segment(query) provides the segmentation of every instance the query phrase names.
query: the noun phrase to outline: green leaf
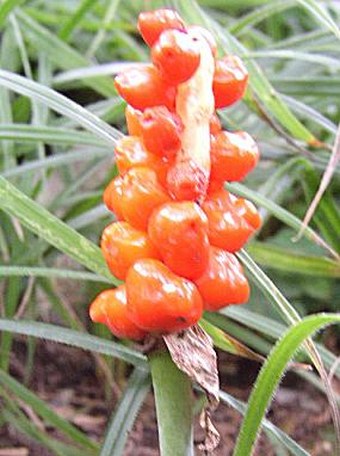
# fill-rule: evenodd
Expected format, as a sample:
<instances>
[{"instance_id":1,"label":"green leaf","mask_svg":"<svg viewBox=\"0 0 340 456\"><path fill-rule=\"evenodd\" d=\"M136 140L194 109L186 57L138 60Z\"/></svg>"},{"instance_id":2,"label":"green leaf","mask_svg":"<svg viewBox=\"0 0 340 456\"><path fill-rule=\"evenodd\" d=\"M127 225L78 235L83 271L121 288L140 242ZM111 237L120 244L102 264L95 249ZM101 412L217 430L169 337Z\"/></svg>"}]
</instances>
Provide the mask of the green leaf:
<instances>
[{"instance_id":1,"label":"green leaf","mask_svg":"<svg viewBox=\"0 0 340 456\"><path fill-rule=\"evenodd\" d=\"M252 241L247 248L247 250L258 263L262 265L270 268L288 272L292 275L296 273L308 276L325 277L340 277L340 263L329 259L316 256L309 256L300 254L286 248L279 247L270 243L256 242Z\"/></svg>"},{"instance_id":2,"label":"green leaf","mask_svg":"<svg viewBox=\"0 0 340 456\"><path fill-rule=\"evenodd\" d=\"M21 4L25 2L25 0L3 0L1 5L0 6L0 29L5 22L8 16L13 10L15 8Z\"/></svg>"},{"instance_id":3,"label":"green leaf","mask_svg":"<svg viewBox=\"0 0 340 456\"><path fill-rule=\"evenodd\" d=\"M155 397L161 456L194 456L192 423L193 413L193 401L191 387L191 382L188 376L178 369L167 352L155 352L149 356L152 379Z\"/></svg>"},{"instance_id":4,"label":"green leaf","mask_svg":"<svg viewBox=\"0 0 340 456\"><path fill-rule=\"evenodd\" d=\"M71 35L73 31L81 21L88 11L94 7L98 0L82 0L77 7L75 11L69 18L62 26L59 32L59 36L62 40L67 41Z\"/></svg>"},{"instance_id":5,"label":"green leaf","mask_svg":"<svg viewBox=\"0 0 340 456\"><path fill-rule=\"evenodd\" d=\"M251 200L260 206L262 206L274 215L278 219L298 232L302 226L302 221L288 211L267 198L239 183L227 183L227 189L240 196L247 198ZM339 257L337 253L312 229L310 227L306 227L303 232L304 236L323 248L335 258L338 259Z\"/></svg>"},{"instance_id":6,"label":"green leaf","mask_svg":"<svg viewBox=\"0 0 340 456\"><path fill-rule=\"evenodd\" d=\"M0 265L0 277L8 277L17 276L26 277L24 276L33 277L62 278L63 279L85 281L90 281L108 283L112 283L112 281L96 274L91 273L83 271L79 271L46 267L15 266L4 266Z\"/></svg>"},{"instance_id":7,"label":"green leaf","mask_svg":"<svg viewBox=\"0 0 340 456\"><path fill-rule=\"evenodd\" d=\"M215 346L226 352L240 356L249 359L255 360L259 362L263 362L264 358L260 355L256 353L237 340L214 325L203 319L201 319L199 324L209 335L212 339Z\"/></svg>"},{"instance_id":8,"label":"green leaf","mask_svg":"<svg viewBox=\"0 0 340 456\"><path fill-rule=\"evenodd\" d=\"M123 454L124 449L127 438L136 418L138 412L143 403L150 388L150 377L148 372L140 370L136 368L130 377L123 395L113 415L107 430L105 439L101 449L100 456L119 456Z\"/></svg>"},{"instance_id":9,"label":"green leaf","mask_svg":"<svg viewBox=\"0 0 340 456\"><path fill-rule=\"evenodd\" d=\"M313 144L317 141L313 134L296 118L271 85L261 68L252 60L247 60L247 66L250 77L250 87L267 110L270 116L274 116L295 138L300 139L309 144ZM242 44L225 29L222 29L217 22L203 12L195 0L173 0L172 3L183 12L184 17L191 22L200 24L211 30L217 37L223 48L238 55L245 54L247 51Z\"/></svg>"},{"instance_id":10,"label":"green leaf","mask_svg":"<svg viewBox=\"0 0 340 456\"><path fill-rule=\"evenodd\" d=\"M274 347L262 368L255 384L248 402L247 412L243 421L233 456L242 456L252 454L261 425L261 423L264 417L274 393L280 381L289 361L303 342L317 330L327 325L336 323L340 323L340 315L334 314L318 314L306 318L297 323L287 331Z\"/></svg>"},{"instance_id":11,"label":"green leaf","mask_svg":"<svg viewBox=\"0 0 340 456\"><path fill-rule=\"evenodd\" d=\"M110 341L88 334L54 325L37 322L0 319L0 330L28 336L31 336L64 344L110 356L120 359L132 364L137 367L143 369L147 369L146 358L141 354L121 344Z\"/></svg>"},{"instance_id":12,"label":"green leaf","mask_svg":"<svg viewBox=\"0 0 340 456\"><path fill-rule=\"evenodd\" d=\"M83 132L78 130L55 127L37 125L17 124L2 124L0 127L0 139L12 140L17 143L28 142L43 142L47 144L68 145L89 145L98 147L102 146L107 148L107 142L87 132Z\"/></svg>"},{"instance_id":13,"label":"green leaf","mask_svg":"<svg viewBox=\"0 0 340 456\"><path fill-rule=\"evenodd\" d=\"M85 57L61 40L47 29L43 27L22 11L21 11L16 14L24 33L27 37L32 45L34 45L39 52L44 51L55 64L56 65L64 69L70 69L90 65L90 63ZM113 85L113 81L107 77L103 77L85 81L84 83L106 97L114 96L116 92Z\"/></svg>"},{"instance_id":14,"label":"green leaf","mask_svg":"<svg viewBox=\"0 0 340 456\"><path fill-rule=\"evenodd\" d=\"M8 88L18 93L39 101L48 106L52 109L70 118L94 133L112 147L115 145L116 140L122 136L121 133L73 101L51 89L43 85L13 73L0 69L0 85Z\"/></svg>"},{"instance_id":15,"label":"green leaf","mask_svg":"<svg viewBox=\"0 0 340 456\"><path fill-rule=\"evenodd\" d=\"M272 0L272 1L264 5L253 10L249 13L234 21L231 26L228 27L229 32L233 34L238 35L246 29L266 19L272 15L281 12L294 6L296 0L289 0L283 3L281 0Z\"/></svg>"},{"instance_id":16,"label":"green leaf","mask_svg":"<svg viewBox=\"0 0 340 456\"><path fill-rule=\"evenodd\" d=\"M310 456L310 454L306 451L291 438L285 433L280 429L274 425L268 420L264 419L262 423L263 428L266 433L271 436L277 439L283 446L287 448L292 455L297 456ZM243 415L246 413L247 408L247 404L235 398L229 394L221 390L219 396L221 401L227 404L236 410Z\"/></svg>"},{"instance_id":17,"label":"green leaf","mask_svg":"<svg viewBox=\"0 0 340 456\"><path fill-rule=\"evenodd\" d=\"M120 282L112 276L108 270L100 249L95 245L73 229L68 226L41 206L25 195L5 179L0 176L0 208L9 214L17 218L27 227L36 234L86 267L111 281L112 283L117 285Z\"/></svg>"},{"instance_id":18,"label":"green leaf","mask_svg":"<svg viewBox=\"0 0 340 456\"><path fill-rule=\"evenodd\" d=\"M340 40L340 31L338 26L324 7L319 1L313 0L295 0L307 9L315 18L318 21L331 31Z\"/></svg>"},{"instance_id":19,"label":"green leaf","mask_svg":"<svg viewBox=\"0 0 340 456\"><path fill-rule=\"evenodd\" d=\"M81 432L74 426L57 414L42 400L36 395L12 377L2 370L0 368L0 382L5 388L13 393L17 398L21 400L30 407L42 418L48 423L57 429L58 431L62 432L76 443L92 450L98 448L98 445L91 441L85 434Z\"/></svg>"}]
</instances>

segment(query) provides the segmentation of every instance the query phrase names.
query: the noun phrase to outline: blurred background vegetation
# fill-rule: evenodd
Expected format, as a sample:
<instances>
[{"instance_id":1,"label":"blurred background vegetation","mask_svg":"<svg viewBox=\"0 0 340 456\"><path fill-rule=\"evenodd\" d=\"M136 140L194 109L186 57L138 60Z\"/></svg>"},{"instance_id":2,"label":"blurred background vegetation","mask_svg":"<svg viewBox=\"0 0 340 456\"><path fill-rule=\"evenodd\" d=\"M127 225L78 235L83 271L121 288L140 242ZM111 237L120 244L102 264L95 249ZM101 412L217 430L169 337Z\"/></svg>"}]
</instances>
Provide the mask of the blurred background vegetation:
<instances>
[{"instance_id":1,"label":"blurred background vegetation","mask_svg":"<svg viewBox=\"0 0 340 456\"><path fill-rule=\"evenodd\" d=\"M0 4L0 299L3 332L1 337L0 368L1 424L11 423L20 432L39 442L53 454L76 455L81 444L91 454L100 454L96 442L63 419L58 420L46 401L30 395L37 390L37 362L41 376L49 375L40 368L43 363L37 354L37 342L41 337L69 343L93 350L98 381L102 383L101 391L109 399L116 384L125 385L129 370L125 361L137 363L138 355L125 345L100 346L98 340L79 336L88 332L108 340L112 337L99 325L91 325L87 314L88 304L97 293L108 286L111 279L96 247L101 233L112 217L103 206L101 196L104 188L116 172L113 161L114 141L125 131L124 102L118 98L112 83L112 76L122 69L122 62L148 61L148 51L136 32L135 25L139 11L165 6L177 8L188 22L203 24L211 29L219 41L220 53L236 53L243 59L250 73L250 87L244 100L219 114L225 129L247 131L258 141L262 155L259 167L241 184L227 184L231 190L254 201L261 211L264 225L241 255L252 283L252 297L248 306L227 308L218 315L207 315L207 319L259 353L266 355L287 324L281 313L287 301L302 316L322 311L336 312L339 308L340 284L339 250L340 246L339 171L337 167L309 225L297 241L303 218L329 165L331 154L339 156L339 147L333 150L340 116L340 50L339 41L340 3L336 1L262 0L143 1L95 0L3 0ZM324 363L329 369L334 362L338 346L336 329L332 328L318 336ZM52 328L16 324L20 319L54 323ZM314 373L299 373L322 391L323 386ZM30 420L24 403L40 417L38 421ZM104 356L113 346L120 361ZM27 386L19 387L9 374L21 380ZM78 333L63 333L58 327L70 328ZM146 393L142 393L135 404L138 409ZM45 421L55 430L50 435L48 426L38 426ZM58 433L66 435L68 444L59 440ZM248 254L261 267L262 273L249 259ZM132 427L137 409L133 411L129 422ZM29 336L15 338L14 333Z\"/></svg>"}]
</instances>

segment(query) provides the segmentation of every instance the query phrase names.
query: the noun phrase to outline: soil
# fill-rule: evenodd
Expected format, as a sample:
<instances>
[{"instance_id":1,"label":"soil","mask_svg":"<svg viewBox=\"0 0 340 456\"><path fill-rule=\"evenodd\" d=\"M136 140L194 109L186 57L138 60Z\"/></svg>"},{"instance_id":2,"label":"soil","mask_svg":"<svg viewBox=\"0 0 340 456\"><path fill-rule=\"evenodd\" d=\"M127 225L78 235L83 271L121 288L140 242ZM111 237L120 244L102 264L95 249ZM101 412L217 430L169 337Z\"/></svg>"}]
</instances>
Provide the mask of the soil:
<instances>
[{"instance_id":1,"label":"soil","mask_svg":"<svg viewBox=\"0 0 340 456\"><path fill-rule=\"evenodd\" d=\"M28 385L60 415L68 419L95 440L100 441L105 433L105 428L124 384L113 384L111 397L105 397L102 375L98 369L98 359L94 360L91 354L72 348L48 342L39 342L36 352L34 366ZM334 434L329 407L326 398L312 386L293 373L288 372L266 417L291 436L313 456L334 456ZM153 398L150 392L139 414L126 446L124 456L159 456L156 420ZM246 401L259 368L257 363L245 360L219 352L219 362L222 389L240 400ZM22 434L11 423L0 427L0 456L50 456L51 453ZM237 411L221 403L212 418L221 435L221 442L214 456L231 456L240 424L241 418ZM11 374L21 381L25 375L25 347L24 340L16 342L11 361ZM277 454L272 444L265 435L261 435L257 448L256 456L273 456ZM41 429L45 429L43 423L33 410L21 403L23 412ZM195 425L195 440L198 444L204 436L197 419ZM118 368L120 378L126 378L126 366L121 364ZM60 438L54 429L47 429L51 436ZM201 454L197 449L197 455Z\"/></svg>"}]
</instances>

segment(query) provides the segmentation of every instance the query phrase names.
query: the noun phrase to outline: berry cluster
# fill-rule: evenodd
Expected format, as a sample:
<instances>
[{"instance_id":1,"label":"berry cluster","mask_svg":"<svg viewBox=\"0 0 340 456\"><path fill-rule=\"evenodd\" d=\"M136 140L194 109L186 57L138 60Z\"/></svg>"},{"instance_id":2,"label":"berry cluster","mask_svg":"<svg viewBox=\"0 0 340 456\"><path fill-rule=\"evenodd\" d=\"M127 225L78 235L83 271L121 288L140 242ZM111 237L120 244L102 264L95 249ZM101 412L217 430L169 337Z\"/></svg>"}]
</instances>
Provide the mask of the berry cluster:
<instances>
[{"instance_id":1,"label":"berry cluster","mask_svg":"<svg viewBox=\"0 0 340 456\"><path fill-rule=\"evenodd\" d=\"M116 215L117 221L106 227L101 238L101 249L111 272L126 283L116 288L104 291L91 303L90 314L92 321L105 323L117 337L139 340L149 334L162 334L180 331L194 325L200 318L203 310L217 310L226 305L245 303L249 296L249 285L242 268L234 253L241 248L260 225L260 216L251 202L233 195L224 188L224 181L240 181L253 169L259 158L258 149L253 139L245 132L229 132L223 130L214 109L229 106L241 98L245 90L248 77L246 69L238 57L229 55L218 60L215 40L207 30L196 26L186 26L180 16L174 10L164 9L140 14L137 26L144 40L151 48L152 64L139 65L115 77L115 85L120 95L127 101L126 118L129 135L120 140L116 147L116 162L119 174L104 191L104 203Z\"/></svg>"}]
</instances>

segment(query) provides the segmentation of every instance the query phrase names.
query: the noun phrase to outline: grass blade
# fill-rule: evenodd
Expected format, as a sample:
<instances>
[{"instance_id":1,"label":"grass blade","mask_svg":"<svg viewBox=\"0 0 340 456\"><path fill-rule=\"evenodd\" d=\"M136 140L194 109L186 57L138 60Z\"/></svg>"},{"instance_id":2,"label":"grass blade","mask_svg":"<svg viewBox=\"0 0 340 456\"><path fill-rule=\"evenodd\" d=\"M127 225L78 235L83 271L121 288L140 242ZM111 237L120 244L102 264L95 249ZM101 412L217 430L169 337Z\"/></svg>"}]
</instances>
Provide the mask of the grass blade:
<instances>
[{"instance_id":1,"label":"grass blade","mask_svg":"<svg viewBox=\"0 0 340 456\"><path fill-rule=\"evenodd\" d=\"M36 337L42 339L60 343L114 357L126 361L143 370L147 369L146 358L141 354L124 345L88 334L55 325L29 321L19 321L4 319L0 319L0 331L13 332L11 333Z\"/></svg>"},{"instance_id":2,"label":"grass blade","mask_svg":"<svg viewBox=\"0 0 340 456\"><path fill-rule=\"evenodd\" d=\"M69 280L90 281L108 283L112 283L111 281L96 274L91 273L83 271L78 271L63 269L59 269L47 267L14 266L4 266L0 265L0 277L10 277L15 276L26 277L24 276L31 277L60 278Z\"/></svg>"},{"instance_id":3,"label":"grass blade","mask_svg":"<svg viewBox=\"0 0 340 456\"><path fill-rule=\"evenodd\" d=\"M248 60L247 65L250 76L250 87L254 92L259 100L266 108L270 116L274 116L295 138L300 139L311 145L316 144L318 141L310 131L305 127L301 123L290 110L274 89L260 67L253 60ZM221 27L200 9L196 1L192 0L173 0L172 2L183 14L190 22L201 24L211 30L217 37L224 49L239 55L245 54L247 51L241 43L226 30Z\"/></svg>"},{"instance_id":4,"label":"grass blade","mask_svg":"<svg viewBox=\"0 0 340 456\"><path fill-rule=\"evenodd\" d=\"M262 423L264 431L278 440L292 455L297 456L310 456L310 454L306 451L291 438L289 436L266 419L264 419ZM220 400L233 408L243 415L246 413L247 405L225 392L220 391Z\"/></svg>"},{"instance_id":5,"label":"grass blade","mask_svg":"<svg viewBox=\"0 0 340 456\"><path fill-rule=\"evenodd\" d=\"M101 138L112 147L115 145L116 140L121 137L121 133L79 105L64 96L49 88L40 84L23 77L7 71L0 69L0 85L8 88L18 93L40 101L54 110L74 120L85 128L91 131Z\"/></svg>"},{"instance_id":6,"label":"grass blade","mask_svg":"<svg viewBox=\"0 0 340 456\"><path fill-rule=\"evenodd\" d=\"M138 412L143 403L150 388L150 377L148 372L135 369L130 378L123 395L114 413L108 428L106 432L106 436L100 452L100 456L122 456L127 438L136 418Z\"/></svg>"},{"instance_id":7,"label":"grass blade","mask_svg":"<svg viewBox=\"0 0 340 456\"><path fill-rule=\"evenodd\" d=\"M112 276L108 270L99 247L98 247L74 230L24 194L5 179L0 176L0 208L9 214L20 220L22 224L29 228L30 230L86 267L111 281L114 285L120 282Z\"/></svg>"},{"instance_id":8,"label":"grass blade","mask_svg":"<svg viewBox=\"0 0 340 456\"><path fill-rule=\"evenodd\" d=\"M251 455L254 449L261 424L263 418L269 405L271 399L280 381L289 361L301 344L317 330L327 325L336 323L340 323L340 315L334 314L318 314L306 318L297 323L287 331L280 341L274 347L262 368L252 391L248 404L247 410L239 435L233 455L238 456Z\"/></svg>"},{"instance_id":9,"label":"grass blade","mask_svg":"<svg viewBox=\"0 0 340 456\"><path fill-rule=\"evenodd\" d=\"M77 443L85 447L93 450L98 448L98 445L93 442L83 433L74 426L55 413L48 405L36 395L4 371L0 370L0 384L8 390L12 392L15 396L23 401L30 407L48 423L66 435Z\"/></svg>"}]
</instances>

